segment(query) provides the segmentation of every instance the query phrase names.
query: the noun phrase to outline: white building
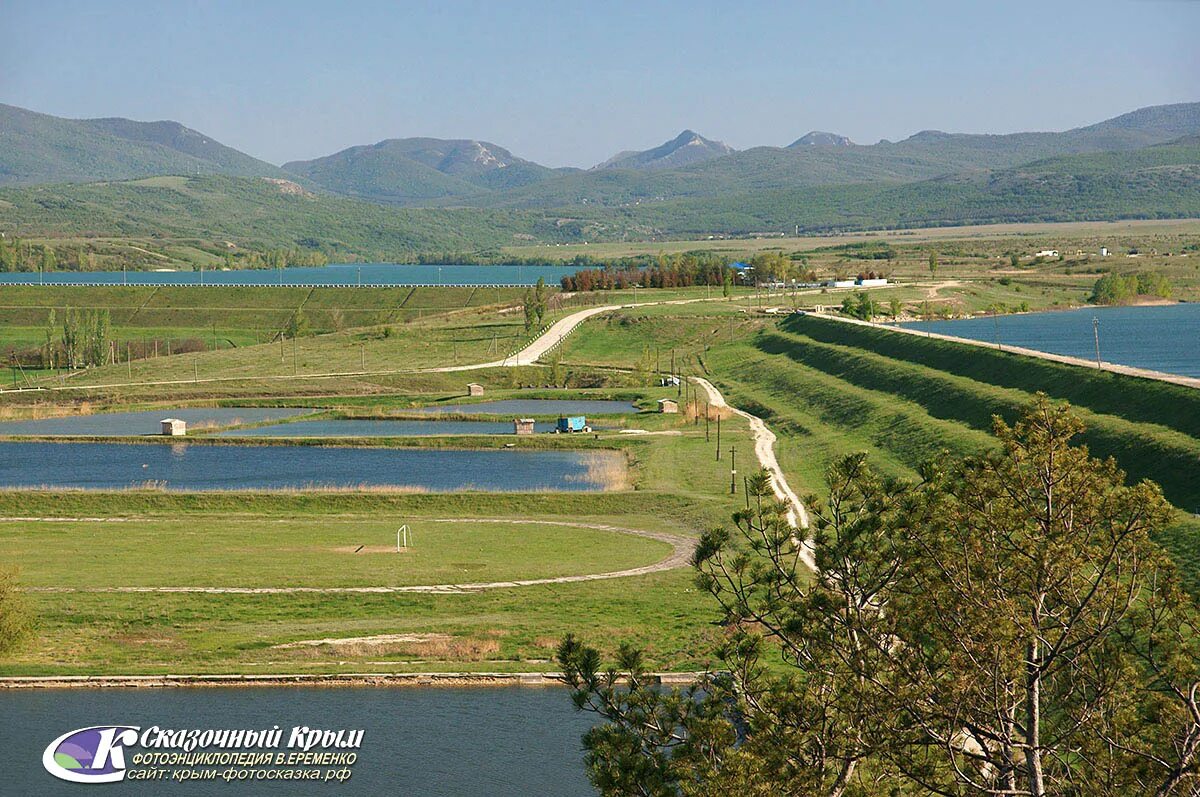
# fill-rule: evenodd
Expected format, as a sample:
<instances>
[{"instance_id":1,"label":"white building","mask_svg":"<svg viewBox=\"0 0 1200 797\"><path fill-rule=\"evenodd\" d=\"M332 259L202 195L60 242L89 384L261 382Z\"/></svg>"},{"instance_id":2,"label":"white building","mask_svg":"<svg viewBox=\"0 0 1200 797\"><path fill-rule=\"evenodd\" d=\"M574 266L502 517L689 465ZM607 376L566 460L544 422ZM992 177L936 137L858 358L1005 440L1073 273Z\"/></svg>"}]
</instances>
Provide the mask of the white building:
<instances>
[{"instance_id":1,"label":"white building","mask_svg":"<svg viewBox=\"0 0 1200 797\"><path fill-rule=\"evenodd\" d=\"M161 434L165 436L182 436L186 435L186 422L180 419L169 418L161 420Z\"/></svg>"}]
</instances>

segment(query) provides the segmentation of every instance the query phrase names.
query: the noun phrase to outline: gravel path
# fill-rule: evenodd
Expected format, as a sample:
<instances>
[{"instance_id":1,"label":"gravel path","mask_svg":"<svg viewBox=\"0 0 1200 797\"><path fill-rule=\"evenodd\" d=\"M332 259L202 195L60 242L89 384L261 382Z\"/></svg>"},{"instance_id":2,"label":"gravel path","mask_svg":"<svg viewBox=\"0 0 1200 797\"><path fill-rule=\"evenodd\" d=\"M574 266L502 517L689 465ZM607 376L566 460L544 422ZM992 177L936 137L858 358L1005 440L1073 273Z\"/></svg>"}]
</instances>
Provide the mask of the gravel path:
<instances>
[{"instance_id":1,"label":"gravel path","mask_svg":"<svg viewBox=\"0 0 1200 797\"><path fill-rule=\"evenodd\" d=\"M769 473L772 488L777 498L789 505L788 522L795 528L807 528L809 523L808 516L803 504L788 483L779 465L774 449L776 435L768 428L763 420L745 411L729 405L718 389L707 380L700 377L693 377L692 381L697 384L706 392L710 405L725 408L746 419L749 423L755 443L755 455L761 467ZM811 543L806 540L801 547L800 558L811 569L815 571L816 566Z\"/></svg>"}]
</instances>

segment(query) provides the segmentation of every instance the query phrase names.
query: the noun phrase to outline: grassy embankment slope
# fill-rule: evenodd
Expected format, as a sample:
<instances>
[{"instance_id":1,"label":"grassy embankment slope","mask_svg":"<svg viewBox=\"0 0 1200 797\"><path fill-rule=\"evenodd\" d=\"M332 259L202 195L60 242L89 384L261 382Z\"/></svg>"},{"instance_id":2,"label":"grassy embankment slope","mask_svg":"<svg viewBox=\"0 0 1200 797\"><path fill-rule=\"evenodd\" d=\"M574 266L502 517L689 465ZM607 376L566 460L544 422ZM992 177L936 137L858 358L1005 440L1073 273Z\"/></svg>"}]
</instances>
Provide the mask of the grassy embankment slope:
<instances>
[{"instance_id":1,"label":"grassy embankment slope","mask_svg":"<svg viewBox=\"0 0 1200 797\"><path fill-rule=\"evenodd\" d=\"M992 444L989 434L994 414L1011 421L1037 391L1071 402L1089 427L1081 440L1098 456L1113 456L1132 479L1149 478L1161 484L1168 499L1182 510L1179 523L1160 540L1186 569L1191 585L1200 590L1200 525L1190 516L1200 508L1200 394L1189 388L1083 369L1002 352L803 317L790 317L780 322L691 308L691 318L630 309L593 322L588 334L573 339L564 349L564 360L634 368L644 356L643 340L654 339L674 348L688 369L702 370L735 405L764 417L779 439L777 447L781 463L797 491L821 493L823 472L836 457L867 450L878 467L892 475L913 477L919 464L949 451L957 455L978 451ZM731 318L736 331L731 344L727 333Z\"/></svg>"}]
</instances>

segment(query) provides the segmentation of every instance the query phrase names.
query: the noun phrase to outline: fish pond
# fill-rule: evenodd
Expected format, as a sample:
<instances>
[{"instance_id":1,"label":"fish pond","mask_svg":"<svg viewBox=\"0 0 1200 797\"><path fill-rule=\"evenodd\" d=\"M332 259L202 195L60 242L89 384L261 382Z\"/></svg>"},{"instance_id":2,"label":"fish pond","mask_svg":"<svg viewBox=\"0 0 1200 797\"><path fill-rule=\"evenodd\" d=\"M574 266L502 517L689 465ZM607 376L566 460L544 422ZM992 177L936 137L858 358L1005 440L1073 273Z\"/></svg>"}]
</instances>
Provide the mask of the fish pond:
<instances>
[{"instance_id":1,"label":"fish pond","mask_svg":"<svg viewBox=\"0 0 1200 797\"><path fill-rule=\"evenodd\" d=\"M640 411L631 402L623 401L599 400L539 399L503 399L483 402L429 406L415 409L411 412L426 414L487 414L519 416L548 415L605 415L634 414Z\"/></svg>"},{"instance_id":2,"label":"fish pond","mask_svg":"<svg viewBox=\"0 0 1200 797\"><path fill-rule=\"evenodd\" d=\"M213 436L222 437L311 438L343 438L421 436L477 435L515 435L514 423L510 422L492 421L357 419L314 419L257 427L220 431ZM536 422L534 431L538 433L555 431L555 424L550 422Z\"/></svg>"},{"instance_id":3,"label":"fish pond","mask_svg":"<svg viewBox=\"0 0 1200 797\"><path fill-rule=\"evenodd\" d=\"M314 409L296 408L192 408L148 411L101 413L88 415L74 415L40 419L0 422L0 436L131 436L160 434L160 421L169 418L184 420L190 430L270 422L313 413Z\"/></svg>"},{"instance_id":4,"label":"fish pond","mask_svg":"<svg viewBox=\"0 0 1200 797\"><path fill-rule=\"evenodd\" d=\"M488 450L373 448L303 445L198 444L194 443L12 442L0 442L0 487L27 487L113 489L148 487L182 491L330 488L353 489L390 488L432 492L487 491L598 491L623 483L626 465L623 456L616 452L502 449Z\"/></svg>"}]
</instances>

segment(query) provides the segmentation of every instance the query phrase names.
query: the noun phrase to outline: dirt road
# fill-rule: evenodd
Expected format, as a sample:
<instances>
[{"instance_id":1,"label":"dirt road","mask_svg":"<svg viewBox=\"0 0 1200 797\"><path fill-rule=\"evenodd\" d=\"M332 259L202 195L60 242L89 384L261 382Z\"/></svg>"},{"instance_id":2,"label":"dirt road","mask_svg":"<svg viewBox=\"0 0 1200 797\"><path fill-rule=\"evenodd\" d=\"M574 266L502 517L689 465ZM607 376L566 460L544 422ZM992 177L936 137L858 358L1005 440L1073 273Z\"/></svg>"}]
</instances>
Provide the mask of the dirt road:
<instances>
[{"instance_id":1,"label":"dirt road","mask_svg":"<svg viewBox=\"0 0 1200 797\"><path fill-rule=\"evenodd\" d=\"M803 529L808 527L808 516L803 504L788 483L779 465L774 449L776 435L770 431L762 419L728 404L718 389L707 380L699 377L693 377L692 381L700 386L707 395L711 406L728 408L732 412L746 419L749 423L755 443L755 455L761 467L769 473L773 491L778 499L789 505L788 521L794 528ZM806 540L801 549L800 556L803 562L811 569L815 571L816 567L811 544Z\"/></svg>"}]
</instances>

